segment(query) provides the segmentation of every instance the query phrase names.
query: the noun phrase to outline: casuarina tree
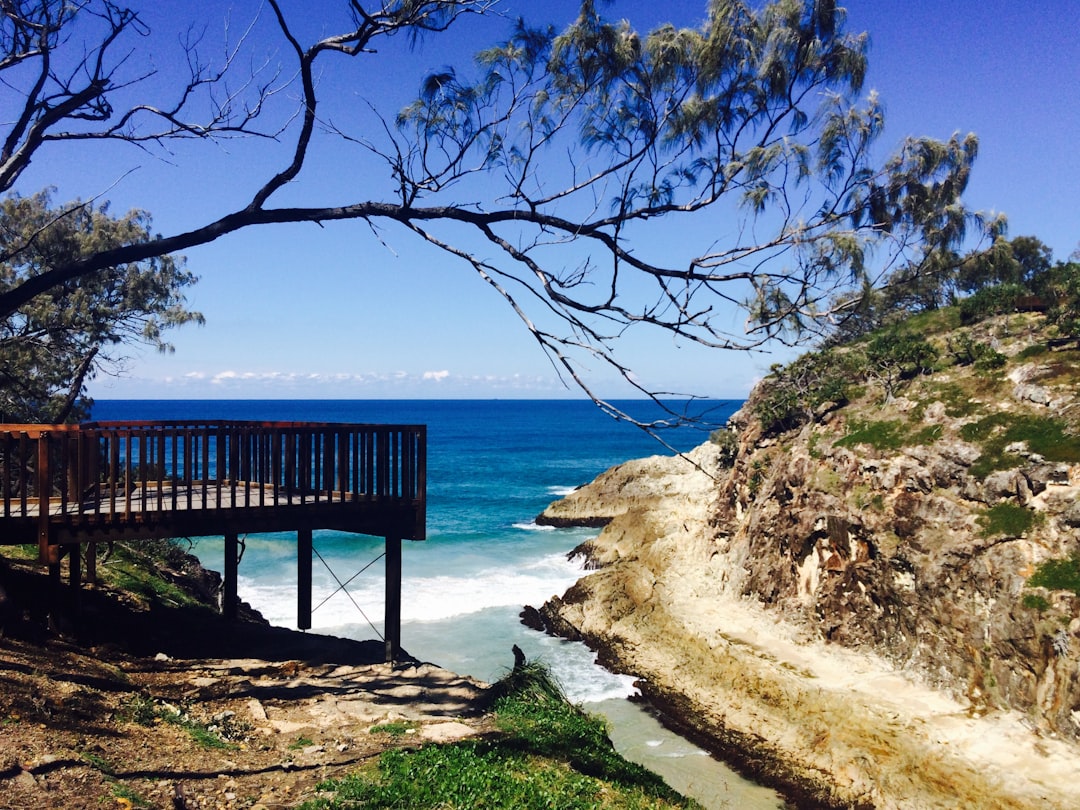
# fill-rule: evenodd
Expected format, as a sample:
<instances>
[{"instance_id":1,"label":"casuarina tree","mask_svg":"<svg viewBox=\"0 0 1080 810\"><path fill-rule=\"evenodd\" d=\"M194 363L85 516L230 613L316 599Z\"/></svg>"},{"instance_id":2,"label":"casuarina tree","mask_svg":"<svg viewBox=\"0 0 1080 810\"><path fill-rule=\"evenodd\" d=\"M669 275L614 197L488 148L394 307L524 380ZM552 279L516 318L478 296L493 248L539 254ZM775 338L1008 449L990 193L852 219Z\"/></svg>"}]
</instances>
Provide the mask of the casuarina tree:
<instances>
[{"instance_id":1,"label":"casuarina tree","mask_svg":"<svg viewBox=\"0 0 1080 810\"><path fill-rule=\"evenodd\" d=\"M140 42L152 19L151 9L112 0L11 0L0 19L0 77L19 103L0 131L0 190L15 189L27 167L62 142L79 142L89 155L101 141L126 141L135 153L167 149L178 140L272 139L289 145L287 158L249 188L244 203L183 232L127 240L53 262L0 291L0 316L10 316L38 296L104 269L142 262L214 241L238 230L289 222L366 221L376 228L401 227L473 268L505 299L566 379L591 393L585 366L600 361L640 386L615 346L626 330L652 329L719 349L749 349L806 334L835 316L834 306L901 265L916 268L940 251L956 249L979 221L960 201L978 148L975 136L905 140L893 156L880 160L884 113L876 94L862 91L867 69L867 37L846 31L844 11L829 0L777 0L760 7L732 0L710 0L697 26L639 32L629 21L605 19L594 0L583 1L577 19L561 30L520 21L468 63L427 75L413 103L400 110L368 109L362 125L324 114L336 70L352 60L380 60L380 44L403 35L436 44L493 12L490 0L343 0L319 5L323 33L307 38L309 10L273 0L217 63L204 59L197 36L183 39L185 75L161 76ZM304 183L314 156L333 138L356 146L380 169L365 172L349 201L297 206L288 189ZM278 47L271 62L260 58L271 37ZM731 317L733 306L746 309L743 325Z\"/></svg>"}]
</instances>

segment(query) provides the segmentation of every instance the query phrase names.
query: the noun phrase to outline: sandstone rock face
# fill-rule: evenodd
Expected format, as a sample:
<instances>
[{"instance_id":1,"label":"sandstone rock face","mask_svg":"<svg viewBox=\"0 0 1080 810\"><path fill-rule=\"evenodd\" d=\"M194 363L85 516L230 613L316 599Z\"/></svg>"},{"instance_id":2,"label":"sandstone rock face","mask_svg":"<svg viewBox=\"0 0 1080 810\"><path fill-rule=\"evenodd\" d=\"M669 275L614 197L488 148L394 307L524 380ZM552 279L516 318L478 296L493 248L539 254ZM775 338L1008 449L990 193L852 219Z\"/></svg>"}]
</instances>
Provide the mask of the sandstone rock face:
<instances>
[{"instance_id":1,"label":"sandstone rock face","mask_svg":"<svg viewBox=\"0 0 1080 810\"><path fill-rule=\"evenodd\" d=\"M826 805L889 807L1072 807L1080 765L1080 596L1030 586L1027 579L1047 560L1068 558L1080 551L1080 464L1044 458L1006 432L1024 419L1052 416L1076 434L1070 415L1080 410L1076 385L1060 370L1069 363L1024 364L996 387L954 371L918 382L892 403L874 399L832 411L788 434L764 437L751 400L732 420L740 445L732 467L720 469L716 449L706 444L685 459L653 457L616 468L544 512L553 522L607 524L603 532L581 550L600 569L539 610L541 619L554 632L588 641L607 663L642 677L645 692L678 710L685 720L747 759L746 764ZM912 444L887 449L845 440L869 420L905 425ZM958 407L955 392L968 385L985 397ZM994 522L1003 515L1021 518L1020 523Z\"/></svg>"}]
</instances>

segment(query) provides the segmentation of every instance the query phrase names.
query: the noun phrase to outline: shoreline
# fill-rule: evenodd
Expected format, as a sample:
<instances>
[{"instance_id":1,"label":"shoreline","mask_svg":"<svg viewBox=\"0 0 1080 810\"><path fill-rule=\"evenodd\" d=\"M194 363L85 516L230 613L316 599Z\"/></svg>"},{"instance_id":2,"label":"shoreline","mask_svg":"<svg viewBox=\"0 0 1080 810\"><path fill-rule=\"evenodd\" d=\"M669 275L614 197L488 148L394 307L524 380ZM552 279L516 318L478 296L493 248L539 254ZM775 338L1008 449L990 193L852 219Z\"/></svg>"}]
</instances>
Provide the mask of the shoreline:
<instances>
[{"instance_id":1,"label":"shoreline","mask_svg":"<svg viewBox=\"0 0 1080 810\"><path fill-rule=\"evenodd\" d=\"M928 685L871 652L829 644L737 593L729 582L737 577L738 559L710 539L708 502L715 486L710 477L672 468L673 460L655 456L606 472L575 498L583 515L603 501L606 515L616 514L588 551L600 568L539 610L549 633L584 640L609 668L640 678L642 691L671 719L712 742L708 747L804 806L887 808L985 806L1008 808L1068 808L1076 805L1066 786L1080 784L1080 761L1075 746L1031 730L1017 712L982 710Z\"/></svg>"}]
</instances>

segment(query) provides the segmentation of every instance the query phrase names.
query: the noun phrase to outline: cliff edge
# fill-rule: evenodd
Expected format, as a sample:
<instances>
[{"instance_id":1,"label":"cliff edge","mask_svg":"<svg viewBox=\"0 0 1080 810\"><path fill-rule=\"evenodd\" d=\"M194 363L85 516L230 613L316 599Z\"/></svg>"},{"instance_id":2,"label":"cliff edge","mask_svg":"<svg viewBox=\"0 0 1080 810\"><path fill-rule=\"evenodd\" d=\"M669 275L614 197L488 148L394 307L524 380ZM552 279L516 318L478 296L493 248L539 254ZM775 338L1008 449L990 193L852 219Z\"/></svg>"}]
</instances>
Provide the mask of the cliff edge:
<instances>
[{"instance_id":1,"label":"cliff edge","mask_svg":"<svg viewBox=\"0 0 1080 810\"><path fill-rule=\"evenodd\" d=\"M794 420L772 419L775 387L760 385L723 433L685 458L656 456L617 467L546 510L543 519L562 524L608 522L599 536L580 549L597 569L539 611L548 630L589 642L609 666L639 676L644 693L759 777L778 785L805 806L902 808L973 807L1018 808L1075 807L1080 773L1080 450L1078 444L1080 350L1051 340L1039 314L1014 314L988 320L975 331L937 333L928 339L940 359L934 367L856 385L843 402L821 401ZM977 364L959 354L973 339L988 347Z\"/></svg>"}]
</instances>

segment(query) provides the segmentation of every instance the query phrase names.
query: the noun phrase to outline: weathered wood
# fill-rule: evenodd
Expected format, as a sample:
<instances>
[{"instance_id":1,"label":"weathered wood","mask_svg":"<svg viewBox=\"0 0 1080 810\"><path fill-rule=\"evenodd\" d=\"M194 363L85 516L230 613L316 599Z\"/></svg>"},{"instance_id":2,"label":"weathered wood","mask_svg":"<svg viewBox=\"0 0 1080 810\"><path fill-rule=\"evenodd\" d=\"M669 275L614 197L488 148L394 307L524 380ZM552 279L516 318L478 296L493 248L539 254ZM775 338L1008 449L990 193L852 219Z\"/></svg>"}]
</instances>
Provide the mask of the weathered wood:
<instances>
[{"instance_id":1,"label":"weathered wood","mask_svg":"<svg viewBox=\"0 0 1080 810\"><path fill-rule=\"evenodd\" d=\"M179 537L221 533L229 526L243 532L294 530L298 527L334 529L372 535L424 539L425 439L423 426L334 425L295 423L239 423L132 422L128 423L91 423L76 426L0 425L0 474L7 483L0 520L0 544L37 543L43 562L53 544L145 537Z\"/></svg>"},{"instance_id":2,"label":"weathered wood","mask_svg":"<svg viewBox=\"0 0 1080 810\"><path fill-rule=\"evenodd\" d=\"M313 529L331 529L386 538L386 655L388 662L400 658L401 586L401 540L426 538L426 428L422 426L220 421L92 422L81 425L0 425L0 481L6 482L0 502L0 544L37 543L40 561L49 567L52 606L61 607L61 550L69 554L69 598L73 598L83 579L83 544L87 544L84 575L95 581L97 542L217 535L225 537L222 613L232 619L238 614L238 554L240 533L298 531L298 627L311 628Z\"/></svg>"}]
</instances>

